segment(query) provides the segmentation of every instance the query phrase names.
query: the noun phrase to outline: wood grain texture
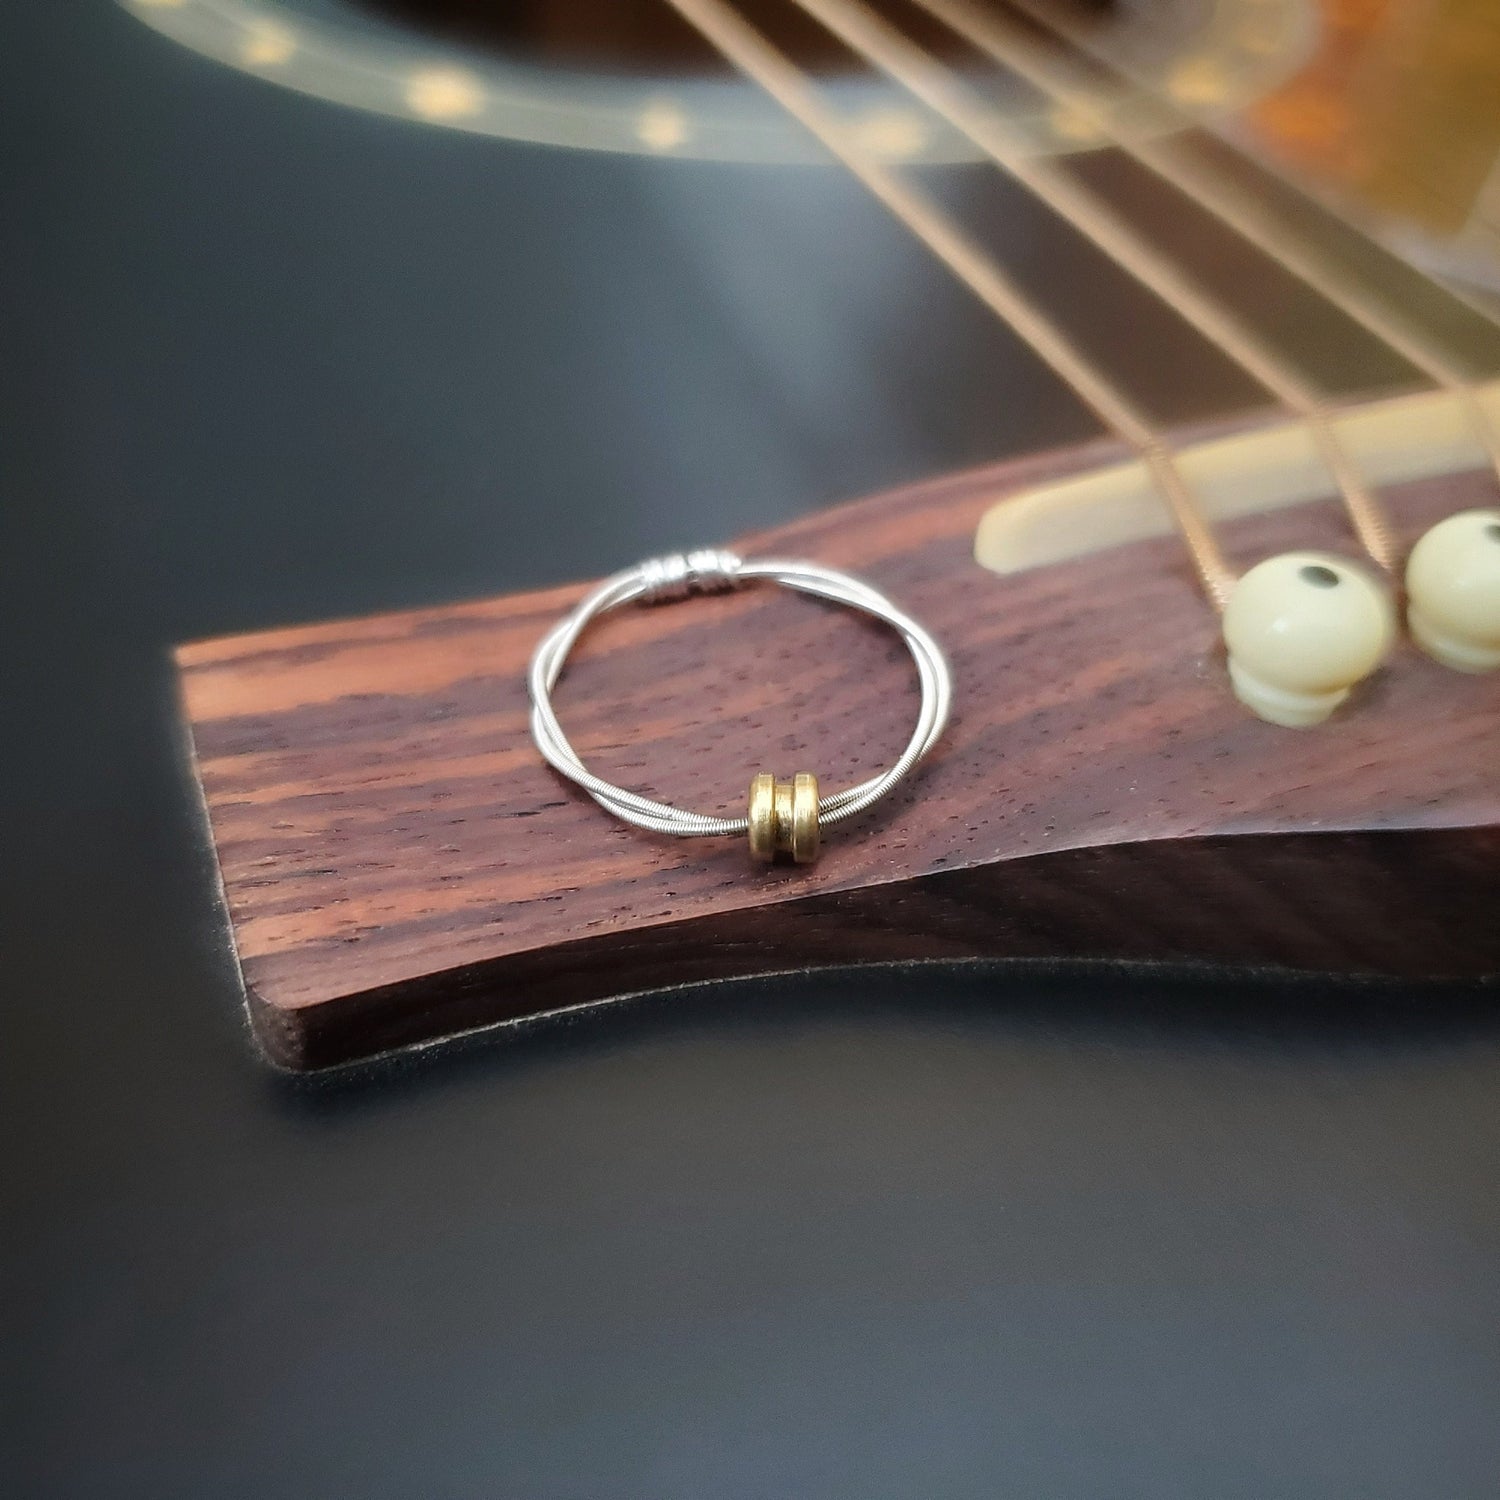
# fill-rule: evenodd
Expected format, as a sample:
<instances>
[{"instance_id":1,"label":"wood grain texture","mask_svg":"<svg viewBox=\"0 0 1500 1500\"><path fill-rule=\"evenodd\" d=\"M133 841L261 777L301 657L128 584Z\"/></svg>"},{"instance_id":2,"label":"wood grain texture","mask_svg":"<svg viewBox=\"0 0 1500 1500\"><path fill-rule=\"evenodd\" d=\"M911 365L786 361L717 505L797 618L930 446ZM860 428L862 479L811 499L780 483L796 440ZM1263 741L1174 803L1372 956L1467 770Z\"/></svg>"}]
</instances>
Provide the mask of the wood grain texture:
<instances>
[{"instance_id":1,"label":"wood grain texture","mask_svg":"<svg viewBox=\"0 0 1500 1500\"><path fill-rule=\"evenodd\" d=\"M647 988L804 966L921 957L1046 956L1215 961L1345 973L1451 977L1500 973L1500 677L1460 677L1406 645L1335 721L1312 732L1282 730L1249 717L1227 689L1216 627L1174 539L1147 542L1005 580L972 562L977 519L1003 491L1118 456L1104 444L872 498L739 542L742 552L805 556L861 574L929 625L950 652L957 692L951 729L918 774L870 813L830 831L816 866L756 866L738 841L671 840L621 825L545 768L529 740L523 670L541 631L580 596L581 587L202 642L179 650L183 691L255 1031L277 1064L307 1069ZM556 697L580 753L611 779L701 810L737 807L755 770L813 769L833 789L888 762L908 735L916 696L905 648L877 625L779 590L625 611L586 637ZM1302 544L1351 550L1335 508L1315 505L1235 524L1226 537L1243 559ZM1482 475L1411 484L1387 497L1406 534L1487 494Z\"/></svg>"}]
</instances>

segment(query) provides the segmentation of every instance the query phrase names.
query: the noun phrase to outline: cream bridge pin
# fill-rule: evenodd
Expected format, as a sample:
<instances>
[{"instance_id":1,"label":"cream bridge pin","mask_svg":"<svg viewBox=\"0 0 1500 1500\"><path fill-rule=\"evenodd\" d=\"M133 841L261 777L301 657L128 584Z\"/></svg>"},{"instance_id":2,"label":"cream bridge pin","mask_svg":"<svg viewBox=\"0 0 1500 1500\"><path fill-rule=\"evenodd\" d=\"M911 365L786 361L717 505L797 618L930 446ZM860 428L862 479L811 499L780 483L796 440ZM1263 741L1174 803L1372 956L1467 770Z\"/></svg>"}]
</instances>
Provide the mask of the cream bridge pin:
<instances>
[{"instance_id":1,"label":"cream bridge pin","mask_svg":"<svg viewBox=\"0 0 1500 1500\"><path fill-rule=\"evenodd\" d=\"M927 631L889 599L855 577L811 562L774 559L743 559L727 551L707 549L649 560L611 576L592 591L540 641L531 661L528 675L532 735L542 756L559 773L585 790L602 808L635 827L681 837L747 836L752 857L768 862L782 855L802 865L818 856L822 827L851 818L873 805L905 779L939 739L949 716L952 692L951 673L940 647ZM836 793L821 795L817 778L806 771L784 780L769 772L758 772L751 781L746 814L735 818L690 811L631 792L590 773L568 740L551 704L551 694L577 641L592 622L605 613L630 603L655 604L741 588L759 581L772 583L865 613L889 626L904 639L916 667L921 692L916 727L901 756L885 771Z\"/></svg>"}]
</instances>

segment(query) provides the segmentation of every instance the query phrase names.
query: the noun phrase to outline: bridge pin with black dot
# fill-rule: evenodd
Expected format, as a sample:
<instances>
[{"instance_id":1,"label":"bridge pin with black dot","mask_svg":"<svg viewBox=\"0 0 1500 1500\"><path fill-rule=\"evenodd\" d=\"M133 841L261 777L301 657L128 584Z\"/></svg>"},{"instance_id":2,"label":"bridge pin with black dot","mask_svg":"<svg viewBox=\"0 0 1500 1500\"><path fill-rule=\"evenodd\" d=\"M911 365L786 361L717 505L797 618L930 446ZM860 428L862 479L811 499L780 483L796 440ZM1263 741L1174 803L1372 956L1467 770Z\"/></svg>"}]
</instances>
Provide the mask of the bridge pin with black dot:
<instances>
[{"instance_id":1,"label":"bridge pin with black dot","mask_svg":"<svg viewBox=\"0 0 1500 1500\"><path fill-rule=\"evenodd\" d=\"M1232 685L1238 699L1263 719L1288 727L1308 727L1325 721L1358 684L1382 665L1395 639L1395 617L1388 590L1372 573L1343 557L1313 552L1295 552L1272 557L1252 568L1236 582L1224 610L1223 630Z\"/></svg>"},{"instance_id":2,"label":"bridge pin with black dot","mask_svg":"<svg viewBox=\"0 0 1500 1500\"><path fill-rule=\"evenodd\" d=\"M1420 647L1439 662L1460 672L1481 673L1500 667L1500 509L1476 509L1455 514L1433 526L1414 546L1406 566L1407 619L1411 634Z\"/></svg>"}]
</instances>

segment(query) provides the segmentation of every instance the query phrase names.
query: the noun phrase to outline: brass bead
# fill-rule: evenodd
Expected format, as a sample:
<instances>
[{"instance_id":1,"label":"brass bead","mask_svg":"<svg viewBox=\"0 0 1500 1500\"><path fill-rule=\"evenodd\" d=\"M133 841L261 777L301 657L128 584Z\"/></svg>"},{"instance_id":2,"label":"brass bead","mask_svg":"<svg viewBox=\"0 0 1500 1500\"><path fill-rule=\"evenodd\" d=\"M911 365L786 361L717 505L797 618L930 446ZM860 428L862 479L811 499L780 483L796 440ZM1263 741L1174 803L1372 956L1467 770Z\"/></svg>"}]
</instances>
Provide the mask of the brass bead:
<instances>
[{"instance_id":1,"label":"brass bead","mask_svg":"<svg viewBox=\"0 0 1500 1500\"><path fill-rule=\"evenodd\" d=\"M809 773L800 773L790 780L778 780L770 773L759 773L751 781L748 803L748 839L751 857L768 863L779 855L788 855L798 864L811 863L818 855L820 843L817 778Z\"/></svg>"},{"instance_id":2,"label":"brass bead","mask_svg":"<svg viewBox=\"0 0 1500 1500\"><path fill-rule=\"evenodd\" d=\"M820 847L819 796L817 777L809 773L798 773L793 779L789 823L787 827L789 849L795 862L801 864L811 863L818 857Z\"/></svg>"},{"instance_id":3,"label":"brass bead","mask_svg":"<svg viewBox=\"0 0 1500 1500\"><path fill-rule=\"evenodd\" d=\"M776 848L775 779L771 773L760 773L753 778L749 788L748 811L748 838L751 857L759 861L769 862L774 859Z\"/></svg>"}]
</instances>

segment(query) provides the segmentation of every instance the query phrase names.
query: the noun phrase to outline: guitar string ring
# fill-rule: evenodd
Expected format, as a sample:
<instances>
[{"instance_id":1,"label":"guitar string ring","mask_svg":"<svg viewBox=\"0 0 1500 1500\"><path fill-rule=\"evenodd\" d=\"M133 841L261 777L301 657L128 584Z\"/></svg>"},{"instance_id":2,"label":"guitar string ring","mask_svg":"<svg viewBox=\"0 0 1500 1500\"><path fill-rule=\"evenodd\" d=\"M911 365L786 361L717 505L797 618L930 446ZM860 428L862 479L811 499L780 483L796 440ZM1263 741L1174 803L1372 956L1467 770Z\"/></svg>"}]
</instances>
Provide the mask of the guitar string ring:
<instances>
[{"instance_id":1,"label":"guitar string ring","mask_svg":"<svg viewBox=\"0 0 1500 1500\"><path fill-rule=\"evenodd\" d=\"M819 852L822 829L863 812L899 785L938 741L948 721L952 695L951 672L939 645L925 629L880 592L850 575L808 561L742 558L716 548L649 559L604 580L542 638L533 655L528 673L532 735L543 758L560 774L583 789L607 812L641 829L681 837L748 837L752 856L761 861L783 856L808 864ZM816 777L804 772L783 781L764 771L753 778L745 815L730 817L688 810L624 789L590 772L563 733L550 697L579 638L598 617L627 604L657 604L759 584L772 583L858 611L882 622L900 634L915 663L920 691L916 728L901 755L886 770L841 791L821 795Z\"/></svg>"}]
</instances>

